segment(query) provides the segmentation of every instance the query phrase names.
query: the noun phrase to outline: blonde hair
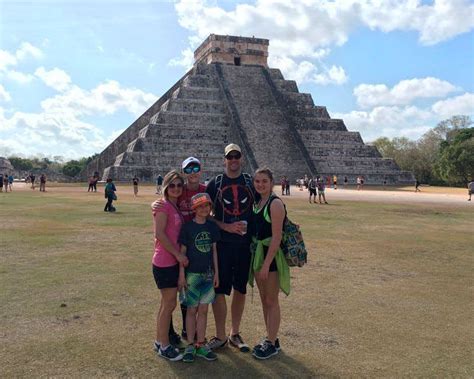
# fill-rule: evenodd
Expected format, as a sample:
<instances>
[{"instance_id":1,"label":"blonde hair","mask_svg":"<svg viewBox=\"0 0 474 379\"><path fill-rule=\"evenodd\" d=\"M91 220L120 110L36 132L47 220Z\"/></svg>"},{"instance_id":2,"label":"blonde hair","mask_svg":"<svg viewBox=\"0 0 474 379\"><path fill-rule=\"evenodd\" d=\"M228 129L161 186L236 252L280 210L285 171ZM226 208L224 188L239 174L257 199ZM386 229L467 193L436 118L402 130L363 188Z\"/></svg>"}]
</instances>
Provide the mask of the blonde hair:
<instances>
[{"instance_id":1,"label":"blonde hair","mask_svg":"<svg viewBox=\"0 0 474 379\"><path fill-rule=\"evenodd\" d=\"M163 191L164 197L167 201L168 199L168 191L167 191L169 184L173 182L176 178L180 180L182 185L184 185L184 179L182 175L176 170L172 170L165 175L163 182Z\"/></svg>"}]
</instances>

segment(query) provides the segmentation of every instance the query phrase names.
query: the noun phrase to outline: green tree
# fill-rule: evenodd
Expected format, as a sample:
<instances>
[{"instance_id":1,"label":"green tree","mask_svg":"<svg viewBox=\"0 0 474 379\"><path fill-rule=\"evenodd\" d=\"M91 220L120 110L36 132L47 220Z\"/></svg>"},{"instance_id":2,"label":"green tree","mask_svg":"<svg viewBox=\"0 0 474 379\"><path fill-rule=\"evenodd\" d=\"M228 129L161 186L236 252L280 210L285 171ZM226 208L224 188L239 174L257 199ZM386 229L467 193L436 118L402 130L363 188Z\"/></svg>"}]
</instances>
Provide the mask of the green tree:
<instances>
[{"instance_id":1,"label":"green tree","mask_svg":"<svg viewBox=\"0 0 474 379\"><path fill-rule=\"evenodd\" d=\"M71 160L66 163L65 164L62 169L63 174L70 177L74 177L82 170L83 166L79 161L75 160Z\"/></svg>"},{"instance_id":2,"label":"green tree","mask_svg":"<svg viewBox=\"0 0 474 379\"><path fill-rule=\"evenodd\" d=\"M34 166L32 161L29 159L22 158L18 157L9 157L8 159L16 170L27 171L28 171L32 170Z\"/></svg>"},{"instance_id":3,"label":"green tree","mask_svg":"<svg viewBox=\"0 0 474 379\"><path fill-rule=\"evenodd\" d=\"M460 129L451 135L451 140L442 141L440 151L439 158L436 164L435 168L440 177L447 181L449 184L458 185L465 185L470 179L474 178L474 128Z\"/></svg>"}]
</instances>

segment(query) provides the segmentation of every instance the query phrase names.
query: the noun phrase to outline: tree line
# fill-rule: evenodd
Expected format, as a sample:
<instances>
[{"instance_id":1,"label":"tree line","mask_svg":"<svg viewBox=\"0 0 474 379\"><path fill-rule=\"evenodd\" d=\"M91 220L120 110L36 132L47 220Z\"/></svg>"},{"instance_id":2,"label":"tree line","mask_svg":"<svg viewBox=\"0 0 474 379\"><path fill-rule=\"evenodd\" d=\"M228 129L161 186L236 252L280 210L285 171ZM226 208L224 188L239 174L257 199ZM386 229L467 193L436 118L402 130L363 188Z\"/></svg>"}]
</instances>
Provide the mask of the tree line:
<instances>
[{"instance_id":1,"label":"tree line","mask_svg":"<svg viewBox=\"0 0 474 379\"><path fill-rule=\"evenodd\" d=\"M17 170L25 172L38 172L48 170L58 172L72 178L79 174L90 162L98 156L98 154L94 154L93 156L80 158L81 159L65 161L61 156L56 156L51 159L46 157L40 158L25 158L13 156L9 157L8 158L14 168Z\"/></svg>"},{"instance_id":2,"label":"tree line","mask_svg":"<svg viewBox=\"0 0 474 379\"><path fill-rule=\"evenodd\" d=\"M411 171L420 182L435 185L465 186L468 181L474 179L474 127L470 127L473 123L469 116L459 115L442 121L434 128L428 131L417 140L410 140L405 137L397 137L390 139L386 137L380 137L373 142L384 158L393 158L402 170Z\"/></svg>"}]
</instances>

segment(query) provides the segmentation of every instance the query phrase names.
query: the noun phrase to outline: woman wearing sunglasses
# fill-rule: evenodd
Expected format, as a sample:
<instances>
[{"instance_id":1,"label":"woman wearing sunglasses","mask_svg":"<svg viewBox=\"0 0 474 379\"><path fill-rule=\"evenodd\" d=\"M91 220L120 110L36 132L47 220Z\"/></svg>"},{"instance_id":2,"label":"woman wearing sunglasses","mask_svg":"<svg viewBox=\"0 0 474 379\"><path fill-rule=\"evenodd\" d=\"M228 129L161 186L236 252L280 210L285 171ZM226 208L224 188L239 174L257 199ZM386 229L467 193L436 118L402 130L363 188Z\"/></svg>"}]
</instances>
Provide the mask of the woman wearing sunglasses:
<instances>
[{"instance_id":1,"label":"woman wearing sunglasses","mask_svg":"<svg viewBox=\"0 0 474 379\"><path fill-rule=\"evenodd\" d=\"M178 281L179 275L179 264L186 266L188 261L185 255L181 253L178 241L179 233L184 220L182 215L177 206L179 197L183 194L184 179L178 171L172 171L165 175L163 185L164 201L159 209L153 210L155 237L155 249L153 259L153 273L157 286L161 293L161 301L157 319L157 333L154 345L158 355L169 360L174 361L181 360L182 356L174 346L170 344L169 332L172 313L176 306Z\"/></svg>"},{"instance_id":2,"label":"woman wearing sunglasses","mask_svg":"<svg viewBox=\"0 0 474 379\"><path fill-rule=\"evenodd\" d=\"M182 192L177 201L177 206L183 217L185 223L192 220L194 216L194 212L192 208L192 197L197 194L205 192L206 186L200 182L202 172L201 169L201 162L196 158L191 156L185 159L182 163L182 175L185 181ZM182 320L182 331L181 336L175 331L172 320L171 320L169 332L169 339L172 345L176 347L183 347L181 337L187 340L186 323L186 313L187 309L185 304L181 304ZM151 205L154 212L162 208L164 204L164 200L157 200Z\"/></svg>"}]
</instances>

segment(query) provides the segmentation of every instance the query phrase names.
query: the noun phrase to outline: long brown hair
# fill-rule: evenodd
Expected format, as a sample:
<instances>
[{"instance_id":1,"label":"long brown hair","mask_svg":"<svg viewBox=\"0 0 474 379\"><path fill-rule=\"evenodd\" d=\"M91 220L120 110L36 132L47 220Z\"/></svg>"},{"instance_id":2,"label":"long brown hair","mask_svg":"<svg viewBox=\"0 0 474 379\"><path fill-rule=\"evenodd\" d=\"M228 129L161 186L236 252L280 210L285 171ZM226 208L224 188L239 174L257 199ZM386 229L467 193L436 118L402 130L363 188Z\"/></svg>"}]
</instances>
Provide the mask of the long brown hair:
<instances>
[{"instance_id":1,"label":"long brown hair","mask_svg":"<svg viewBox=\"0 0 474 379\"><path fill-rule=\"evenodd\" d=\"M168 188L169 184L173 182L176 178L180 180L182 185L184 186L184 179L182 175L176 170L172 170L165 175L163 182L163 191L164 197L167 201L168 199Z\"/></svg>"}]
</instances>

